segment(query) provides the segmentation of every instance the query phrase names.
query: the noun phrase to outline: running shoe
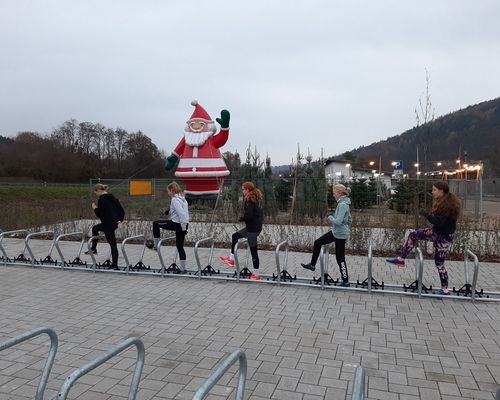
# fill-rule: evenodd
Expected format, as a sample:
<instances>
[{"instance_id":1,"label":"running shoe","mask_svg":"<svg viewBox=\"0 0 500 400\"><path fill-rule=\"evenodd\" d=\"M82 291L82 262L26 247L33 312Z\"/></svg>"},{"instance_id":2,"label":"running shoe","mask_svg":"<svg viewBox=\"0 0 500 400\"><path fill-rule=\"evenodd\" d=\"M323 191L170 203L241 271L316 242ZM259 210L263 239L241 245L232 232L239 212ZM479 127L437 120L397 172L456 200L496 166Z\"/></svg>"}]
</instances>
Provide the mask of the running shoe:
<instances>
[{"instance_id":1,"label":"running shoe","mask_svg":"<svg viewBox=\"0 0 500 400\"><path fill-rule=\"evenodd\" d=\"M233 260L228 256L229 257L221 256L220 255L220 260L228 265L232 267L235 265L234 260Z\"/></svg>"},{"instance_id":2,"label":"running shoe","mask_svg":"<svg viewBox=\"0 0 500 400\"><path fill-rule=\"evenodd\" d=\"M84 255L85 254L88 255L92 254L96 255L97 254L97 250L92 249L85 251Z\"/></svg>"},{"instance_id":3,"label":"running shoe","mask_svg":"<svg viewBox=\"0 0 500 400\"><path fill-rule=\"evenodd\" d=\"M151 250L157 251L157 249L155 245L153 240L147 240L145 245L146 245L147 248Z\"/></svg>"},{"instance_id":4,"label":"running shoe","mask_svg":"<svg viewBox=\"0 0 500 400\"><path fill-rule=\"evenodd\" d=\"M435 292L435 294L440 295L450 295L450 294L449 290L445 289L441 289L443 288L440 289Z\"/></svg>"},{"instance_id":5,"label":"running shoe","mask_svg":"<svg viewBox=\"0 0 500 400\"><path fill-rule=\"evenodd\" d=\"M386 262L393 264L399 267L405 267L405 261L404 259L396 258L392 258L390 259L386 259Z\"/></svg>"},{"instance_id":6,"label":"running shoe","mask_svg":"<svg viewBox=\"0 0 500 400\"><path fill-rule=\"evenodd\" d=\"M301 263L301 265L302 267L311 271L315 271L315 266L310 263L305 264Z\"/></svg>"},{"instance_id":7,"label":"running shoe","mask_svg":"<svg viewBox=\"0 0 500 400\"><path fill-rule=\"evenodd\" d=\"M262 280L262 277L258 275L254 274L252 274L249 278L249 279L254 280Z\"/></svg>"}]
</instances>

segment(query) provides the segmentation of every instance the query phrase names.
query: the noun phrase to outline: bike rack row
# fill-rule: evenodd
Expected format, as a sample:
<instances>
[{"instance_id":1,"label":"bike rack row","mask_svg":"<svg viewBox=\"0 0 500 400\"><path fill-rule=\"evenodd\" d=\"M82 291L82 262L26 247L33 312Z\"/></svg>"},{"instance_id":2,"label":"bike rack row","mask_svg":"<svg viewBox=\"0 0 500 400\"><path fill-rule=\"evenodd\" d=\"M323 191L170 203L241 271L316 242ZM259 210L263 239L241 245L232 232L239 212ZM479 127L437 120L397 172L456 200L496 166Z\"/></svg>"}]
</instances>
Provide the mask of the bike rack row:
<instances>
[{"instance_id":1,"label":"bike rack row","mask_svg":"<svg viewBox=\"0 0 500 400\"><path fill-rule=\"evenodd\" d=\"M145 363L145 348L143 342L138 338L128 338L104 353L72 372L64 381L60 389L56 398L62 400L66 400L72 387L79 379L107 361L124 351L130 347L135 346L137 350L137 358L134 369L128 396L128 400L135 400L138 393L141 376ZM49 336L51 343L50 348L35 395L35 400L43 400L50 373L54 364L58 347L58 337L56 333L53 329L45 327L39 327L1 343L0 344L0 352L21 343L44 334ZM236 392L236 400L243 400L247 373L247 359L245 353L241 350L237 350L224 360L220 367L211 375L207 379L203 385L196 392L192 400L201 400L205 398L209 392L236 361L239 361L239 373L238 384Z\"/></svg>"},{"instance_id":2,"label":"bike rack row","mask_svg":"<svg viewBox=\"0 0 500 400\"><path fill-rule=\"evenodd\" d=\"M231 272L215 270L212 265L215 241L214 235L199 240L195 243L194 252L197 270L181 270L177 265L178 254L176 250L169 265L162 253L162 249L169 242L175 241L175 235L161 239L157 246L157 253L159 265L156 269L143 263L146 245L146 236L140 235L125 238L121 245L125 265L110 271L109 250L106 261L99 263L95 255L90 252L91 263L83 262L80 257L85 243L85 236L83 232L73 232L55 236L54 231L46 231L30 233L26 230L0 232L0 250L3 255L0 259L4 265L20 265L82 270L96 272L109 272L133 275L133 274L154 275L163 277L174 276L201 279L233 280L239 282L253 282L283 285L311 286L323 289L333 289L374 293L386 293L424 297L450 298L463 300L500 301L500 292L488 291L477 288L479 269L478 257L468 249L464 254L464 285L458 289L454 287L448 296L435 294L431 286L427 287L423 282L424 272L424 258L420 249L415 247L415 280L409 284L399 284L380 282L375 279L373 268L373 254L371 245L369 246L367 260L367 277L362 281L350 282L350 287L339 286L339 280L329 275L329 245L322 246L319 259L320 263L320 277L292 276L287 269L289 254L289 244L286 239L277 244L275 251L276 273L271 275L260 274L261 280L256 281L249 279L253 272L249 269L250 251L247 240L243 238L236 243L234 254L235 258L235 270ZM29 241L36 236L53 237L47 256L43 259L36 260ZM25 235L23 252L16 257L9 258L3 244L3 239L15 235ZM61 239L77 238L80 242L76 257L72 260L65 257L60 245ZM140 255L136 263L132 264L127 248L131 243L142 244ZM94 236L87 240L87 249L90 250L92 241L104 239L102 236ZM59 255L60 261L52 259L52 255L54 248ZM204 264L201 253L204 249L209 251ZM471 282L469 276L471 259L473 272ZM241 253L246 250L246 255Z\"/></svg>"},{"instance_id":3,"label":"bike rack row","mask_svg":"<svg viewBox=\"0 0 500 400\"><path fill-rule=\"evenodd\" d=\"M107 361L134 345L137 351L137 356L127 400L135 400L138 393L141 376L145 363L145 348L143 342L138 338L128 338L74 371L65 379L56 397L58 399L67 400L70 390L79 379ZM206 380L193 396L193 400L202 400L208 395L210 391L230 368L234 363L239 362L238 383L235 394L235 400L243 400L246 383L247 371L247 358L243 350L236 350L227 357L222 363ZM44 334L49 336L51 343L50 348L35 395L35 400L43 400L50 373L54 364L58 347L58 336L53 329L45 327L39 327L4 342L0 344L0 352L28 340ZM365 386L365 372L362 367L358 367L355 372L352 393L352 400L364 400Z\"/></svg>"}]
</instances>

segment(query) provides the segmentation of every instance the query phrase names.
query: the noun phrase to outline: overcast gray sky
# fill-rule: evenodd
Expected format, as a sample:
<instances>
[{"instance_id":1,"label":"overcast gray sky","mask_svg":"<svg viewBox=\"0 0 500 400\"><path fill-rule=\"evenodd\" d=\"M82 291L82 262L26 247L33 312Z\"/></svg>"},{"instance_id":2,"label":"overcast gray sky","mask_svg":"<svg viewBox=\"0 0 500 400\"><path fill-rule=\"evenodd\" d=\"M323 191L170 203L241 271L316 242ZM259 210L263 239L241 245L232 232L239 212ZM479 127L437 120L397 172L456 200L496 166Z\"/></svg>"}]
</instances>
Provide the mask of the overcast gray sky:
<instances>
[{"instance_id":1,"label":"overcast gray sky","mask_svg":"<svg viewBox=\"0 0 500 400\"><path fill-rule=\"evenodd\" d=\"M425 90L425 68L431 75L431 98L438 116L500 95L500 2L496 0L463 1L459 0L404 0L358 1L308 0L114 1L98 0L54 1L0 0L0 134L8 137L27 130L48 133L69 118L100 123L112 128L121 127L131 131L141 130L169 154L181 138L185 122L193 111L189 101L196 98L215 120L223 107L231 112L230 138L223 150L244 152L250 142L264 156L268 152L274 165L290 163L299 142L303 151L319 157L321 149L329 156L398 134L415 125L414 109Z\"/></svg>"}]
</instances>

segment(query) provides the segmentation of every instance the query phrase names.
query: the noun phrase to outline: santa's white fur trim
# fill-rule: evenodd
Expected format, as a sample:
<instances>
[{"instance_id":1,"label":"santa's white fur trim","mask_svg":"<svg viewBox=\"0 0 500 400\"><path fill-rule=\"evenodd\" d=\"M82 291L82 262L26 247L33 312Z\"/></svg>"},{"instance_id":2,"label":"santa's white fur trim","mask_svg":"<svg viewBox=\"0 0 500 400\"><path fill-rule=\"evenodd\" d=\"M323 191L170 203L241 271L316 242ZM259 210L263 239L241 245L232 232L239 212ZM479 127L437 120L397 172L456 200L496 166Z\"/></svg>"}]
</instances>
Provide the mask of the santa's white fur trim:
<instances>
[{"instance_id":1,"label":"santa's white fur trim","mask_svg":"<svg viewBox=\"0 0 500 400\"><path fill-rule=\"evenodd\" d=\"M196 195L211 194L218 194L219 192L219 190L201 191L192 191L186 190L183 192L190 194Z\"/></svg>"},{"instance_id":2,"label":"santa's white fur trim","mask_svg":"<svg viewBox=\"0 0 500 400\"><path fill-rule=\"evenodd\" d=\"M214 177L227 176L231 173L228 169L223 171L192 171L194 172L187 171L185 172L181 171L177 171L175 172L175 176L180 178L185 177L183 178L194 177Z\"/></svg>"},{"instance_id":3,"label":"santa's white fur trim","mask_svg":"<svg viewBox=\"0 0 500 400\"><path fill-rule=\"evenodd\" d=\"M198 101L197 100L193 100L192 102L191 100L191 105L194 106L198 105Z\"/></svg>"}]
</instances>

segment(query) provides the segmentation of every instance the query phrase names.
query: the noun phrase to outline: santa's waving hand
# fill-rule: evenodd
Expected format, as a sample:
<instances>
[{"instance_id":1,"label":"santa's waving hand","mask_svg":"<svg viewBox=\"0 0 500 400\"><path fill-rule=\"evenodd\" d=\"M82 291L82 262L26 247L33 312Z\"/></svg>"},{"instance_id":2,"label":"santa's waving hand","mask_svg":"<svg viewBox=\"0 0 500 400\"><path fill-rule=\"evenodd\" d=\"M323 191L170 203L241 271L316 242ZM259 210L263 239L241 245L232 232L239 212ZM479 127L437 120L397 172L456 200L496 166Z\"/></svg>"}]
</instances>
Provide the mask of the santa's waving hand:
<instances>
[{"instance_id":1,"label":"santa's waving hand","mask_svg":"<svg viewBox=\"0 0 500 400\"><path fill-rule=\"evenodd\" d=\"M195 108L191 117L187 122L184 136L168 158L165 166L165 170L171 170L179 162L175 173L186 185L186 194L199 195L217 194L219 190L222 179L230 173L223 159L219 149L228 141L230 114L228 110L221 110L221 117L215 120L221 125L220 133L215 134L217 130L214 122L206 111L197 101L190 102Z\"/></svg>"}]
</instances>

